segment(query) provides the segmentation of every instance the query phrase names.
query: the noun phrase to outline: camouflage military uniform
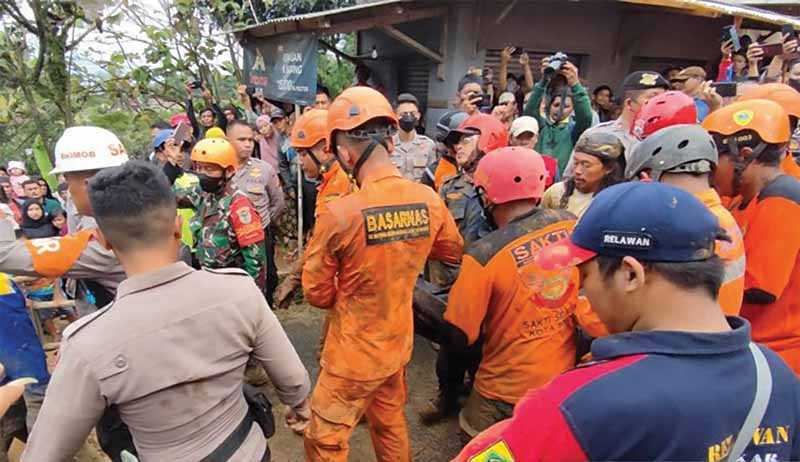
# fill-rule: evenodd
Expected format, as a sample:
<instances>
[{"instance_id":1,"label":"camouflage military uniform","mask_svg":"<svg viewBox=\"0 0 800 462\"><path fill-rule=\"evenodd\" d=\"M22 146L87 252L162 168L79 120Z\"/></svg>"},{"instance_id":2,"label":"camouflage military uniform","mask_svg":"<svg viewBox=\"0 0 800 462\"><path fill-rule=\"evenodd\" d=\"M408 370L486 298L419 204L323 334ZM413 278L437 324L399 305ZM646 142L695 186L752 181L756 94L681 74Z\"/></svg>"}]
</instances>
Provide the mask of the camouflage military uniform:
<instances>
[{"instance_id":1,"label":"camouflage military uniform","mask_svg":"<svg viewBox=\"0 0 800 462\"><path fill-rule=\"evenodd\" d=\"M231 267L244 269L253 277L258 285L263 288L266 282L265 249L265 235L260 216L246 194L236 189L232 183L228 183L223 193L213 195L204 193L197 188L190 190L176 190L179 196L191 202L196 212L190 224L196 247L196 257L201 267L213 269Z\"/></svg>"},{"instance_id":2,"label":"camouflage military uniform","mask_svg":"<svg viewBox=\"0 0 800 462\"><path fill-rule=\"evenodd\" d=\"M390 157L392 162L400 171L404 177L413 181L420 181L423 177L426 168L436 157L436 147L434 141L426 136L418 134L409 142L401 142L399 133L393 136L394 149Z\"/></svg>"}]
</instances>

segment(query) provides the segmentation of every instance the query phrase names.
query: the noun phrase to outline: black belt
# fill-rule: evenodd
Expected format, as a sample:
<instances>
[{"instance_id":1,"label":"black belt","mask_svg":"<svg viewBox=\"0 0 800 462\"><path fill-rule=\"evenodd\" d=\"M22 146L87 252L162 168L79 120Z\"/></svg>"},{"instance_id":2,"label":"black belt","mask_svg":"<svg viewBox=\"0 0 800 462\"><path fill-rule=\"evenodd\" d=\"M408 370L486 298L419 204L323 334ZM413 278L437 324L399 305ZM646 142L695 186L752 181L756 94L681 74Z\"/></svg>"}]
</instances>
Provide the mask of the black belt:
<instances>
[{"instance_id":1,"label":"black belt","mask_svg":"<svg viewBox=\"0 0 800 462\"><path fill-rule=\"evenodd\" d=\"M224 442L211 453L199 462L228 462L245 441L250 432L255 421L251 411L248 410L246 416L234 431L228 436ZM269 449L267 446L266 454L269 454ZM268 458L263 460L270 460Z\"/></svg>"}]
</instances>

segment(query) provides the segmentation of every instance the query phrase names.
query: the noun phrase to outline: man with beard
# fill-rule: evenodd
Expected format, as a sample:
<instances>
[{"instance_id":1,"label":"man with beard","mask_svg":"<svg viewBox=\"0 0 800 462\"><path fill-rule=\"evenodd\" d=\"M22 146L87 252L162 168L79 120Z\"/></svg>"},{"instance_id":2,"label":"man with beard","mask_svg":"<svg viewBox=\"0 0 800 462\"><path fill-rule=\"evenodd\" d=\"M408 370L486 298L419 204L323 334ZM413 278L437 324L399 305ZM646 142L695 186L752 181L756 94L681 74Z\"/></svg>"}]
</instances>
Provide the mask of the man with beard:
<instances>
[{"instance_id":1,"label":"man with beard","mask_svg":"<svg viewBox=\"0 0 800 462\"><path fill-rule=\"evenodd\" d=\"M621 141L613 134L606 132L589 131L583 134L576 145L573 156L575 166L573 176L564 181L555 184L546 191L542 199L542 206L546 208L565 209L579 217L585 212L596 194L603 189L624 180L625 158L625 149Z\"/></svg>"}]
</instances>

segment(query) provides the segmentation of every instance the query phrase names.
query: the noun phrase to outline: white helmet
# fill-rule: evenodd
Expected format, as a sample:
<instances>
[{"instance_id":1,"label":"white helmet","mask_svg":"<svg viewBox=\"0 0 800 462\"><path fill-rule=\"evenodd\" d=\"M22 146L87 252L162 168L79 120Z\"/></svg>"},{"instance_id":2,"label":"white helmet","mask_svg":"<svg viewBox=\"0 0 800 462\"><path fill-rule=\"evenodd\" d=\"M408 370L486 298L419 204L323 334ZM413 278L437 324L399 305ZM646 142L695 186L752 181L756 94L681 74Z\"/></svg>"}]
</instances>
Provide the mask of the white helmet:
<instances>
[{"instance_id":1,"label":"white helmet","mask_svg":"<svg viewBox=\"0 0 800 462\"><path fill-rule=\"evenodd\" d=\"M110 131L103 128L88 126L75 126L67 128L57 142L55 148L55 168L49 173L58 174L69 172L97 170L121 165L128 161L128 154L117 136Z\"/></svg>"}]
</instances>

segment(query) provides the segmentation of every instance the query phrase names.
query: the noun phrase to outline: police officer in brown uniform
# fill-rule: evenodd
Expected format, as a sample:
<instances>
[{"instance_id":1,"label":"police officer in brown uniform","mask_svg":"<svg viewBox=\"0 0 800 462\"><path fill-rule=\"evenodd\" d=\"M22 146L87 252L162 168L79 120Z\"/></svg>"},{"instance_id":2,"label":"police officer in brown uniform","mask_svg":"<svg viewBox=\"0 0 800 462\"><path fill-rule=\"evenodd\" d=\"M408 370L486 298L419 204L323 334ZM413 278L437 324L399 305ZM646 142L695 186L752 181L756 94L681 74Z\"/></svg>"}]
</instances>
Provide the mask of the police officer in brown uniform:
<instances>
[{"instance_id":1,"label":"police officer in brown uniform","mask_svg":"<svg viewBox=\"0 0 800 462\"><path fill-rule=\"evenodd\" d=\"M269 303L272 304L272 297L278 282L277 269L274 260L274 249L275 239L272 225L285 207L284 195L280 185L280 181L277 173L271 165L263 160L252 157L255 145L254 131L247 123L240 121L233 121L228 123L227 130L227 137L236 149L240 165L233 179L234 183L238 189L247 194L261 217L265 231L266 241L267 269L265 294Z\"/></svg>"},{"instance_id":2,"label":"police officer in brown uniform","mask_svg":"<svg viewBox=\"0 0 800 462\"><path fill-rule=\"evenodd\" d=\"M415 181L421 181L425 173L426 168L436 157L436 146L433 140L424 135L418 134L416 129L421 116L418 99L410 93L403 93L398 96L395 112L399 122L399 131L393 136L394 150L390 155L391 160L405 178Z\"/></svg>"},{"instance_id":3,"label":"police officer in brown uniform","mask_svg":"<svg viewBox=\"0 0 800 462\"><path fill-rule=\"evenodd\" d=\"M265 436L254 419L243 392L243 371L250 355L261 362L275 386L280 400L291 408L286 420L293 425L308 419L309 376L289 340L251 278L241 270L198 271L176 260L181 236L180 220L176 218L176 201L166 177L151 164L135 161L99 172L89 183L91 204L100 229L99 239L118 256L128 278L119 287L113 304L72 324L64 333L59 362L49 386L45 401L22 458L26 462L69 461L106 408L115 405L131 432L141 461L197 462L228 461L247 462L269 460Z\"/></svg>"}]
</instances>

